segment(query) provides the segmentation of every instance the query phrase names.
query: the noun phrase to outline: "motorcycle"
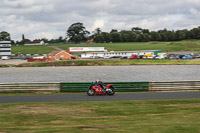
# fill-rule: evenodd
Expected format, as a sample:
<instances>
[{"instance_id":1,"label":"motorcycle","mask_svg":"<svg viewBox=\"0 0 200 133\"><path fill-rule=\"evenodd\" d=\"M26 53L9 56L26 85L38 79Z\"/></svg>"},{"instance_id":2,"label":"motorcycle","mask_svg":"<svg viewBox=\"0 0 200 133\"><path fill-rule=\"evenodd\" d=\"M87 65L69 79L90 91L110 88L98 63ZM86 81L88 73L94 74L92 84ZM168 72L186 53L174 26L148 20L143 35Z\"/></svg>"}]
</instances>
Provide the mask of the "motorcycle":
<instances>
[{"instance_id":1,"label":"motorcycle","mask_svg":"<svg viewBox=\"0 0 200 133\"><path fill-rule=\"evenodd\" d=\"M100 95L98 94L103 95L114 95L115 93L115 89L112 84L105 85L102 81L98 81L98 79L96 82L92 82L92 83L89 88L87 92L87 93L89 96Z\"/></svg>"}]
</instances>

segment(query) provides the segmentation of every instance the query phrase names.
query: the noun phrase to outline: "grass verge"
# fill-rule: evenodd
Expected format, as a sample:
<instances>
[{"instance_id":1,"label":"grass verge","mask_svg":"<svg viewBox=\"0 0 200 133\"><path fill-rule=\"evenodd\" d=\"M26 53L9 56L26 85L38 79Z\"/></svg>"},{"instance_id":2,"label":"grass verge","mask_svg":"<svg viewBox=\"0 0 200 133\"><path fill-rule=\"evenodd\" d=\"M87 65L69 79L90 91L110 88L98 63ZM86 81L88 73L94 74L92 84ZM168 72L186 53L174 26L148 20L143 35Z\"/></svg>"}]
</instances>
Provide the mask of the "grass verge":
<instances>
[{"instance_id":1,"label":"grass verge","mask_svg":"<svg viewBox=\"0 0 200 133\"><path fill-rule=\"evenodd\" d=\"M179 133L200 133L200 99L194 99L192 100L163 100L141 101L129 101L85 102L76 102L54 103L38 103L16 104L0 104L0 131L5 133L10 132L18 132L22 133L33 132L66 132L75 133L79 132L84 133L90 133L96 132L103 133L123 132L130 133L136 132L141 133L170 133L174 132Z\"/></svg>"},{"instance_id":2,"label":"grass verge","mask_svg":"<svg viewBox=\"0 0 200 133\"><path fill-rule=\"evenodd\" d=\"M118 60L114 59L116 60L74 60L66 61L48 62L44 62L28 63L17 65L17 67L37 67L54 66L112 66L129 65L186 65L184 64L191 65L198 65L200 64L200 60Z\"/></svg>"},{"instance_id":3,"label":"grass verge","mask_svg":"<svg viewBox=\"0 0 200 133\"><path fill-rule=\"evenodd\" d=\"M12 65L0 64L0 68L6 67L10 67Z\"/></svg>"}]
</instances>

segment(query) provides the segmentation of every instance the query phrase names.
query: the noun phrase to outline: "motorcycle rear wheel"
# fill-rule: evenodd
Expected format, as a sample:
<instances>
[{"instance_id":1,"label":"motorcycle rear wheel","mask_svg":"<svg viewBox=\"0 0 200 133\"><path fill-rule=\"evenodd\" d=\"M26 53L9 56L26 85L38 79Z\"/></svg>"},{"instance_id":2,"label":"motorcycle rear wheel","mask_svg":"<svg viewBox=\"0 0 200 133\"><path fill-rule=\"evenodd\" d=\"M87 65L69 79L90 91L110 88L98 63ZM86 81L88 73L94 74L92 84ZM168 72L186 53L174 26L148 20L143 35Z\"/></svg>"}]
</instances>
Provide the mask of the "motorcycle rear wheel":
<instances>
[{"instance_id":1,"label":"motorcycle rear wheel","mask_svg":"<svg viewBox=\"0 0 200 133\"><path fill-rule=\"evenodd\" d=\"M106 92L108 95L114 95L115 93L115 91L113 87L111 87L107 88L111 90Z\"/></svg>"},{"instance_id":2,"label":"motorcycle rear wheel","mask_svg":"<svg viewBox=\"0 0 200 133\"><path fill-rule=\"evenodd\" d=\"M87 94L90 96L94 96L95 92L95 90L93 89L88 89Z\"/></svg>"}]
</instances>

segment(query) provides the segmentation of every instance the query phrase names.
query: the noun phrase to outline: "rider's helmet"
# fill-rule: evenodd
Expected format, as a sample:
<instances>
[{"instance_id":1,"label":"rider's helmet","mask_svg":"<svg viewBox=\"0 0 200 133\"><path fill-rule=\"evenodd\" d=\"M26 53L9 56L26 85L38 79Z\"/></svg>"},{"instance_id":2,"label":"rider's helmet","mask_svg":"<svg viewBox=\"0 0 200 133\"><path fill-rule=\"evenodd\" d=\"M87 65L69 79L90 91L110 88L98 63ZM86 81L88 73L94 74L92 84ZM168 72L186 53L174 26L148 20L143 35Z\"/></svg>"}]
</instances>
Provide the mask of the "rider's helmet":
<instances>
[{"instance_id":1,"label":"rider's helmet","mask_svg":"<svg viewBox=\"0 0 200 133\"><path fill-rule=\"evenodd\" d=\"M95 82L97 84L101 81L97 79Z\"/></svg>"}]
</instances>

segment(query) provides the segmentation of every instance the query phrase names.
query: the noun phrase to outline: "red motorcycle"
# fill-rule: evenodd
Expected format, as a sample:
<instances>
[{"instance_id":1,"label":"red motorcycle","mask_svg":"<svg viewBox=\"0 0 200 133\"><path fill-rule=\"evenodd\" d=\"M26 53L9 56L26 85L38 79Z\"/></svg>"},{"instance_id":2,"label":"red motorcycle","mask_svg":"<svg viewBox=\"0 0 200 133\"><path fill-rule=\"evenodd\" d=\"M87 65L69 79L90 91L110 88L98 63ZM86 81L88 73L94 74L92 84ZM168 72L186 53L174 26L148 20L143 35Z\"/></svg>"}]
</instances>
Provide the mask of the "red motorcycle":
<instances>
[{"instance_id":1,"label":"red motorcycle","mask_svg":"<svg viewBox=\"0 0 200 133\"><path fill-rule=\"evenodd\" d=\"M88 95L90 96L102 94L100 95L114 95L115 93L115 89L112 84L105 85L103 82L97 80L97 81L92 83L89 88L87 92Z\"/></svg>"}]
</instances>

